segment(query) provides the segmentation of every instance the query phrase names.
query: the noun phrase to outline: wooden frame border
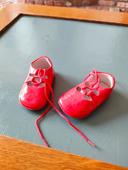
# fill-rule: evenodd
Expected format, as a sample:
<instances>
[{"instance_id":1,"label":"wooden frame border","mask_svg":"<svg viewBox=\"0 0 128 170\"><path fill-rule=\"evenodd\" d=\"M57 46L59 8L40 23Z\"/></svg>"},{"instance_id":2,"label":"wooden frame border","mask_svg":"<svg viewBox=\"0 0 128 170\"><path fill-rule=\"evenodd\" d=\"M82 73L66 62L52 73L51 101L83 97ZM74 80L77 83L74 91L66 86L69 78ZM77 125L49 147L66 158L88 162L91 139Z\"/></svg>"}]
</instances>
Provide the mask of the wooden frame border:
<instances>
[{"instance_id":1,"label":"wooden frame border","mask_svg":"<svg viewBox=\"0 0 128 170\"><path fill-rule=\"evenodd\" d=\"M49 17L67 19L78 20L85 21L98 22L102 23L115 24L124 25L128 25L128 13L112 12L107 11L91 10L75 8L60 7L44 6L37 5L19 4L13 4L9 5L0 11L0 32L1 32L20 15L29 15L38 16ZM126 168L120 167L105 163L99 161L96 165L95 162L95 160L91 160L91 162L89 158L90 169L88 165L87 168L88 170L93 168L95 170L99 169L102 170L102 169L106 170L110 169L119 170L126 169L128 170L128 168ZM79 157L81 165L83 165L83 161L86 163L86 160L83 160L84 158L81 158ZM86 159L88 160L88 158L85 158Z\"/></svg>"},{"instance_id":2,"label":"wooden frame border","mask_svg":"<svg viewBox=\"0 0 128 170\"><path fill-rule=\"evenodd\" d=\"M29 15L38 16L49 17L58 18L69 19L87 21L96 22L113 24L126 25L128 25L128 13L114 12L104 11L88 9L72 8L62 7L44 6L37 5L23 4L11 4L4 8L0 11L0 31L2 31L4 29L13 21L20 15Z\"/></svg>"}]
</instances>

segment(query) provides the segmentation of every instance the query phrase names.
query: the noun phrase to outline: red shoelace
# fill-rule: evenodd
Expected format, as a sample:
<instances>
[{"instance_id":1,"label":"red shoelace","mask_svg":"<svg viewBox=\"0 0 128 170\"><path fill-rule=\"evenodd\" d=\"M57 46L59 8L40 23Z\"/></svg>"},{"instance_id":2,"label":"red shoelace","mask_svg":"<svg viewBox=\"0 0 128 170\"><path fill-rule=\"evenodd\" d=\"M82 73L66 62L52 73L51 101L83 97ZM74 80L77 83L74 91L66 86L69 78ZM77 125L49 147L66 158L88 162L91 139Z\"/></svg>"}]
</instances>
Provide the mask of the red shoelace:
<instances>
[{"instance_id":1,"label":"red shoelace","mask_svg":"<svg viewBox=\"0 0 128 170\"><path fill-rule=\"evenodd\" d=\"M94 95L99 95L98 89L100 84L100 79L96 70L93 70L84 80L84 82L91 76L92 76L92 78L93 82L91 83L90 84L87 80L86 84L84 83L83 83L82 87L78 86L76 87L77 91L78 91L85 96L89 97L88 98L88 100L92 101L93 100L91 96L89 95L92 93L96 94Z\"/></svg>"},{"instance_id":2,"label":"red shoelace","mask_svg":"<svg viewBox=\"0 0 128 170\"><path fill-rule=\"evenodd\" d=\"M46 80L48 77L46 77L45 72L44 70L44 75L40 77L40 71L38 71L38 72L34 74L36 75L32 74L31 73L32 79L30 80L34 85L39 86L42 84L44 84L44 90L45 96L47 100L47 101L49 104L47 108L45 110L37 119L35 123L37 131L39 134L45 146L49 147L49 145L46 139L45 138L43 133L39 125L40 122L44 117L50 110L51 108L55 108L54 109L58 114L58 115L66 121L68 125L72 127L86 142L90 145L94 147L96 147L96 146L82 131L77 127L62 113L61 112L56 106L54 103L54 94L53 90L51 86ZM49 88L49 91L50 89L52 99L49 98L47 94L47 88Z\"/></svg>"}]
</instances>

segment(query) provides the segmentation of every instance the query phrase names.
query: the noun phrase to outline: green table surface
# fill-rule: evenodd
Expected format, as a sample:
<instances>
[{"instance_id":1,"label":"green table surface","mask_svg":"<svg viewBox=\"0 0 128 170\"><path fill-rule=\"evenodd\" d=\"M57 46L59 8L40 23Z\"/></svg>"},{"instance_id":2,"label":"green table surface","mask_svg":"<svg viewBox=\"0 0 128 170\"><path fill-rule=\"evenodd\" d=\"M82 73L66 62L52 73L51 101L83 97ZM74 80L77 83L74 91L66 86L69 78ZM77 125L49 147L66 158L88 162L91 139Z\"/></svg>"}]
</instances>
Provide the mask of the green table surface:
<instances>
[{"instance_id":1,"label":"green table surface","mask_svg":"<svg viewBox=\"0 0 128 170\"><path fill-rule=\"evenodd\" d=\"M23 16L5 32L0 35L0 133L39 144L43 144L36 131L34 124L36 119L42 111L36 112L29 111L18 104L18 95L23 82L28 72L30 62L39 56L44 55L50 56L53 62L56 75L54 86L56 105L59 96L64 92L83 80L83 79L93 68L102 71L109 72L115 75L116 79L116 87L110 98L87 119L81 120L70 119L87 135L97 144L98 148L92 148L58 116L56 112L52 110L47 114L46 118L42 121L41 126L47 139L52 147L69 152L121 165L128 166L128 27L101 24L64 20L45 18Z\"/></svg>"}]
</instances>

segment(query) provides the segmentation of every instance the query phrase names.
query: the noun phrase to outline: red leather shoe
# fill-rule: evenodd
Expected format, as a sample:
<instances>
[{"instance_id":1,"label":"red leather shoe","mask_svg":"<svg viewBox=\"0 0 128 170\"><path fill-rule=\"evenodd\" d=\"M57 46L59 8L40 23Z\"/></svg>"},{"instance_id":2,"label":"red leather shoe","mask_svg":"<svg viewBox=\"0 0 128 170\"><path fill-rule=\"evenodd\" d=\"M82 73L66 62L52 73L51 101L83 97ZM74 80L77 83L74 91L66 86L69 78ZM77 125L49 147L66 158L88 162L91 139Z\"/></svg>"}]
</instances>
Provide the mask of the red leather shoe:
<instances>
[{"instance_id":1,"label":"red leather shoe","mask_svg":"<svg viewBox=\"0 0 128 170\"><path fill-rule=\"evenodd\" d=\"M53 78L54 80L54 75L53 66L51 61L48 57L42 56L40 57L31 63L28 75L21 89L19 96L19 100L22 106L23 106L30 110L39 110L45 106L47 102L46 96L49 96L51 91L50 87L52 86Z\"/></svg>"},{"instance_id":2,"label":"red leather shoe","mask_svg":"<svg viewBox=\"0 0 128 170\"><path fill-rule=\"evenodd\" d=\"M59 99L58 103L64 113L72 117L82 119L80 118L84 118L90 115L92 111L93 111L105 101L110 95L115 85L115 79L113 75L103 72L93 71L83 80L83 82L76 86L71 89L62 95Z\"/></svg>"}]
</instances>

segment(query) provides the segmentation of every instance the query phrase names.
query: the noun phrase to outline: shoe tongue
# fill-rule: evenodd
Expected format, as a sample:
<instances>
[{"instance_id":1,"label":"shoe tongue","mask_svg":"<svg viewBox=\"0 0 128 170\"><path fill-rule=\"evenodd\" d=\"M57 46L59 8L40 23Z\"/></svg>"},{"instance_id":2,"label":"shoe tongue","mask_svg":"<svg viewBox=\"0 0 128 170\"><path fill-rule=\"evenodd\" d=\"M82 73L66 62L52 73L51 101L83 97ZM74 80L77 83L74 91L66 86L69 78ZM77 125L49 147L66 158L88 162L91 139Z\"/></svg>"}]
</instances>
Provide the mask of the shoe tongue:
<instances>
[{"instance_id":1,"label":"shoe tongue","mask_svg":"<svg viewBox=\"0 0 128 170\"><path fill-rule=\"evenodd\" d=\"M32 67L30 67L30 73L35 74L40 73L40 75L43 75L44 74L44 70L42 69L36 69Z\"/></svg>"},{"instance_id":2,"label":"shoe tongue","mask_svg":"<svg viewBox=\"0 0 128 170\"><path fill-rule=\"evenodd\" d=\"M93 86L96 82L97 80L96 81L96 76L95 75L91 75L86 79L84 81L84 86L85 84L88 88L89 87ZM83 83L82 82L82 84L83 84Z\"/></svg>"}]
</instances>

